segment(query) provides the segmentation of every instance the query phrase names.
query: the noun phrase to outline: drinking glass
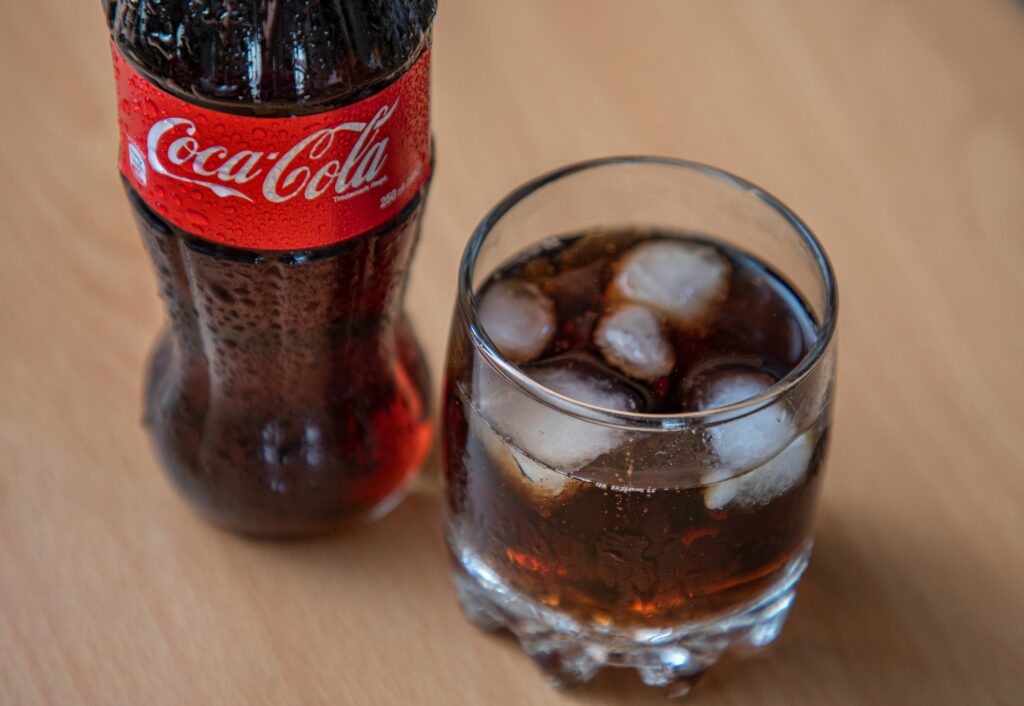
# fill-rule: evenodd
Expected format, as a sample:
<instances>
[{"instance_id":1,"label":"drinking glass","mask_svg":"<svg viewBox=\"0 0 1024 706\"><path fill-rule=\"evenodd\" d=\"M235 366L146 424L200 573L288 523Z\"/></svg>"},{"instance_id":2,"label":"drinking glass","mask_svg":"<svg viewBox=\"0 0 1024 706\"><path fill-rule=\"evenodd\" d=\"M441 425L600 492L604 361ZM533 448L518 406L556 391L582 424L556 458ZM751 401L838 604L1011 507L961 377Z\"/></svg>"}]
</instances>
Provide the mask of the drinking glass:
<instances>
[{"instance_id":1,"label":"drinking glass","mask_svg":"<svg viewBox=\"0 0 1024 706\"><path fill-rule=\"evenodd\" d=\"M555 683L587 681L604 666L635 668L644 682L680 695L727 650L764 647L778 636L811 553L813 520L829 438L835 373L837 297L833 272L821 245L797 216L775 198L745 180L704 165L666 158L626 157L592 161L563 168L519 187L490 211L472 235L461 262L445 383L444 439L446 529L458 597L467 619L486 629L507 628ZM809 351L782 379L755 397L722 407L676 414L649 414L602 408L574 400L542 385L501 354L479 321L477 296L491 274L554 237L574 233L641 228L698 235L758 260L796 292L814 325ZM552 444L589 446L594 457L580 467L561 468L549 461ZM742 447L743 464L722 465L721 440ZM781 416L790 422L766 434L766 422Z\"/></svg>"}]
</instances>

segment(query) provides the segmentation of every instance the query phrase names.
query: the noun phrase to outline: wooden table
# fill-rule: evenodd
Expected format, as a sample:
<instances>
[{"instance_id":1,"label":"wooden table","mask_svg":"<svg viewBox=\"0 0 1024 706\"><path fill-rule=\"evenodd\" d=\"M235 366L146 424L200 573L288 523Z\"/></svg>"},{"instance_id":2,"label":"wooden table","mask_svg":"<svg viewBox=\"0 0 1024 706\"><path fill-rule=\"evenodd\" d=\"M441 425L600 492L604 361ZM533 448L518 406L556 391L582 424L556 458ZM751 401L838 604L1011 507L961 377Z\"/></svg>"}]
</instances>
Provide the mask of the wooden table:
<instances>
[{"instance_id":1,"label":"wooden table","mask_svg":"<svg viewBox=\"0 0 1024 706\"><path fill-rule=\"evenodd\" d=\"M694 1L443 0L436 33L434 119L439 161L409 303L436 372L441 365L459 252L476 220L505 192L535 174L580 158L616 153L659 153L703 160L749 177L788 201L815 229L835 260L842 291L840 384L836 428L814 559L786 631L773 652L757 660L725 664L698 686L696 704L1020 704L1024 694L1024 5L1010 0ZM0 94L4 99L0 149L0 467L0 704L269 705L661 703L630 675L614 673L575 693L551 690L511 639L480 634L462 621L450 591L440 533L435 462L404 506L367 529L302 543L251 543L204 525L172 491L155 463L138 420L142 363L162 317L149 265L116 175L113 83L99 2L35 1L0 4Z\"/></svg>"}]
</instances>

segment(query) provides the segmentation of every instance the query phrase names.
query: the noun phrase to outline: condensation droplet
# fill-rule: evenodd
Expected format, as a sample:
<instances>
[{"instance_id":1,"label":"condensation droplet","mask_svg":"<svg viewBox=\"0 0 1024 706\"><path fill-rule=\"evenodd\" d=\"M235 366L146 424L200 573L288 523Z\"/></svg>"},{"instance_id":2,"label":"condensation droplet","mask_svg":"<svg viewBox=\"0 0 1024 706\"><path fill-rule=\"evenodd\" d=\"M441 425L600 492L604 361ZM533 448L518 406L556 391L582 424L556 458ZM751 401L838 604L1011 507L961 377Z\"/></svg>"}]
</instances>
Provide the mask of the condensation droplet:
<instances>
[{"instance_id":1,"label":"condensation droplet","mask_svg":"<svg viewBox=\"0 0 1024 706\"><path fill-rule=\"evenodd\" d=\"M208 218L203 214L193 209L189 209L185 211L188 218L195 226L208 226L210 222Z\"/></svg>"}]
</instances>

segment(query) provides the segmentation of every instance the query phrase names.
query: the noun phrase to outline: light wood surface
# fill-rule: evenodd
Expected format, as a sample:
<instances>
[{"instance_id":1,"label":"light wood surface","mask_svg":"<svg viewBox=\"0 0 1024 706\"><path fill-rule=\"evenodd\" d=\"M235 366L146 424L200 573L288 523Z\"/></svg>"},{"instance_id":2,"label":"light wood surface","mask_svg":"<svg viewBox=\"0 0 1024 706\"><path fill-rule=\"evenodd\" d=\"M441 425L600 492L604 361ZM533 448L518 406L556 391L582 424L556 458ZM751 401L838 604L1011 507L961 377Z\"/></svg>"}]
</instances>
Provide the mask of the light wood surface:
<instances>
[{"instance_id":1,"label":"light wood surface","mask_svg":"<svg viewBox=\"0 0 1024 706\"><path fill-rule=\"evenodd\" d=\"M520 182L563 163L607 153L658 153L705 161L744 175L782 197L813 226L833 258L841 284L840 375L836 428L813 560L786 631L773 652L751 661L725 663L697 687L694 704L1020 704L1024 690L1024 5L1010 0L714 1L441 0L435 47L433 114L439 162L408 304L439 377L460 249L487 207ZM142 361L163 317L149 265L116 175L113 83L99 2L4 0L0 6L0 413L0 704L269 705L661 703L629 675L613 674L580 691L552 691L511 639L480 634L461 620L450 590L440 536L435 461L406 503L384 520L363 530L301 543L251 543L200 522L172 491L154 462L139 422Z\"/></svg>"}]
</instances>

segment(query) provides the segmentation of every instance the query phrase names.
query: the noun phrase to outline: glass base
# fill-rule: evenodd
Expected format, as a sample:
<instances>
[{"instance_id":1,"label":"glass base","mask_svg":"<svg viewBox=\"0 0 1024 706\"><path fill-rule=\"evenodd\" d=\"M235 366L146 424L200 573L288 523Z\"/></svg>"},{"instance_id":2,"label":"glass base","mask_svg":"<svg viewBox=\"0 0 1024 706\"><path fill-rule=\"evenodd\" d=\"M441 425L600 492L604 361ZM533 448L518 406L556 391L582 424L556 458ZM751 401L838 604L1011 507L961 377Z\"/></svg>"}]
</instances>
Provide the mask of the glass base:
<instances>
[{"instance_id":1,"label":"glass base","mask_svg":"<svg viewBox=\"0 0 1024 706\"><path fill-rule=\"evenodd\" d=\"M755 600L732 612L706 620L674 625L653 625L642 628L586 623L534 600L514 590L471 550L451 542L455 562L454 581L463 613L470 622L485 630L508 629L554 685L563 686L585 683L593 678L602 667L634 668L643 682L649 686L663 688L669 696L682 696L689 692L698 677L726 652L751 652L765 647L774 641L780 633L795 595L795 587L807 565L812 546L809 539L787 565L782 578Z\"/></svg>"}]
</instances>

